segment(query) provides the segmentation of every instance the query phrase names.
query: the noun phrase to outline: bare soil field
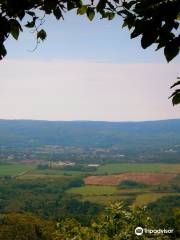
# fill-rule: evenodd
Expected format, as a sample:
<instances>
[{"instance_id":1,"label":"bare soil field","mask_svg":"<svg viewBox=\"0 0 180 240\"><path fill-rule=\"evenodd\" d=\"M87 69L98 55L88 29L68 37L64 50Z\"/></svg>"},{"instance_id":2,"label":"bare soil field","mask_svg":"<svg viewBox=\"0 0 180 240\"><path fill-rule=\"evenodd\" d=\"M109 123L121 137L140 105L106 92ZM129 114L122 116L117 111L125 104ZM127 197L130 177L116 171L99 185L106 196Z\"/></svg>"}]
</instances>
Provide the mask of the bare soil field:
<instances>
[{"instance_id":1,"label":"bare soil field","mask_svg":"<svg viewBox=\"0 0 180 240\"><path fill-rule=\"evenodd\" d=\"M167 182L176 177L176 174L174 173L123 173L121 174L115 175L97 176L88 176L88 177L84 179L85 184L90 185L117 185L122 182L127 180L130 181L139 182L144 183L150 185L157 185L162 183Z\"/></svg>"}]
</instances>

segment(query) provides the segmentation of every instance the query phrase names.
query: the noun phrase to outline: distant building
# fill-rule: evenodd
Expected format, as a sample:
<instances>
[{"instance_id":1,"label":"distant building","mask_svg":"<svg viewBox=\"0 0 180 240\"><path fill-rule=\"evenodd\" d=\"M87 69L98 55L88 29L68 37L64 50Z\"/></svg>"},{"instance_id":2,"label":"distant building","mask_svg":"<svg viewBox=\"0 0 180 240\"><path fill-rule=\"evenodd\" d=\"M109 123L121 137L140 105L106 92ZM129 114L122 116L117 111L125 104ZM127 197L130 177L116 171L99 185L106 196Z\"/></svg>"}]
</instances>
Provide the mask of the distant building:
<instances>
[{"instance_id":1,"label":"distant building","mask_svg":"<svg viewBox=\"0 0 180 240\"><path fill-rule=\"evenodd\" d=\"M99 164L88 164L88 167L99 167L101 165Z\"/></svg>"},{"instance_id":2,"label":"distant building","mask_svg":"<svg viewBox=\"0 0 180 240\"><path fill-rule=\"evenodd\" d=\"M60 161L56 162L53 162L52 165L54 167L56 167L63 166L61 167L66 166L74 166L75 164L75 162L67 161Z\"/></svg>"}]
</instances>

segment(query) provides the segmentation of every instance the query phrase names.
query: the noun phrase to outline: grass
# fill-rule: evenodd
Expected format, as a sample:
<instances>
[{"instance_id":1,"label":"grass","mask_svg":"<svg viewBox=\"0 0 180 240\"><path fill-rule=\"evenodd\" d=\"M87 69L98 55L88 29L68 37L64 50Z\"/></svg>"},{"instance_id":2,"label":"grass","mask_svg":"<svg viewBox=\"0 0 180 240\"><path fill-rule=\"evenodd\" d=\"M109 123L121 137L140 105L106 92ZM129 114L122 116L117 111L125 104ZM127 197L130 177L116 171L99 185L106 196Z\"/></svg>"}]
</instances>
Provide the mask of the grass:
<instances>
[{"instance_id":1,"label":"grass","mask_svg":"<svg viewBox=\"0 0 180 240\"><path fill-rule=\"evenodd\" d=\"M161 172L168 173L180 173L180 164L160 164L160 168Z\"/></svg>"},{"instance_id":2,"label":"grass","mask_svg":"<svg viewBox=\"0 0 180 240\"><path fill-rule=\"evenodd\" d=\"M150 192L152 193L146 193L138 195L135 200L133 204L133 206L141 206L149 204L150 202L154 202L159 199L165 196L180 195L180 194L176 193L156 193Z\"/></svg>"},{"instance_id":3,"label":"grass","mask_svg":"<svg viewBox=\"0 0 180 240\"><path fill-rule=\"evenodd\" d=\"M96 171L90 174L104 175L102 174L115 174L129 172L152 172L156 173L161 172L169 172L171 173L180 172L180 164L150 164L146 163L146 164L127 163L121 163L117 164L108 164L98 167ZM36 169L35 168L32 170L32 174L37 175L44 175L44 176L48 175L47 177L50 175L77 175L88 174L82 171L72 171L60 169L42 169L44 170Z\"/></svg>"},{"instance_id":4,"label":"grass","mask_svg":"<svg viewBox=\"0 0 180 240\"><path fill-rule=\"evenodd\" d=\"M101 174L114 174L118 173L133 172L159 172L161 171L160 166L160 164L146 164L130 163L128 164L124 163L120 163L118 164L108 164L101 166L98 168L96 173Z\"/></svg>"},{"instance_id":5,"label":"grass","mask_svg":"<svg viewBox=\"0 0 180 240\"><path fill-rule=\"evenodd\" d=\"M57 175L58 174L54 175L56 174L49 175L51 174L35 174L30 171L31 172L26 172L28 173L21 175L23 176L18 176L18 179L25 180L32 180L45 179L43 180L50 179L55 179L60 180L73 179L73 177L71 174L70 176L66 175L59 175L61 174Z\"/></svg>"},{"instance_id":6,"label":"grass","mask_svg":"<svg viewBox=\"0 0 180 240\"><path fill-rule=\"evenodd\" d=\"M94 196L103 195L103 196L115 194L117 192L117 188L113 186L90 186L86 185L88 186L76 187L72 188L67 190L67 193L72 194L87 196L92 196L92 195Z\"/></svg>"},{"instance_id":7,"label":"grass","mask_svg":"<svg viewBox=\"0 0 180 240\"><path fill-rule=\"evenodd\" d=\"M35 169L36 166L34 165L17 164L16 164L9 164L5 165L0 165L0 177L9 176L15 176L25 173L27 171L29 171Z\"/></svg>"},{"instance_id":8,"label":"grass","mask_svg":"<svg viewBox=\"0 0 180 240\"><path fill-rule=\"evenodd\" d=\"M180 173L180 164L161 164L151 163L153 164L147 163L142 164L136 163L119 163L117 164L109 164L103 165L97 168L96 174L113 174L129 172L145 172L162 173Z\"/></svg>"},{"instance_id":9,"label":"grass","mask_svg":"<svg viewBox=\"0 0 180 240\"><path fill-rule=\"evenodd\" d=\"M37 169L35 169L31 172L34 174L41 174L46 175L44 174L49 175L77 175L82 174L85 172L77 171L72 171L60 169L45 169L41 170Z\"/></svg>"},{"instance_id":10,"label":"grass","mask_svg":"<svg viewBox=\"0 0 180 240\"><path fill-rule=\"evenodd\" d=\"M84 196L78 200L84 201L88 201L90 202L99 204L107 206L114 202L120 201L124 201L128 199L129 197L126 195L127 196L123 195L125 196L121 195L123 196L119 195L109 195L105 196L102 195L98 196Z\"/></svg>"}]
</instances>

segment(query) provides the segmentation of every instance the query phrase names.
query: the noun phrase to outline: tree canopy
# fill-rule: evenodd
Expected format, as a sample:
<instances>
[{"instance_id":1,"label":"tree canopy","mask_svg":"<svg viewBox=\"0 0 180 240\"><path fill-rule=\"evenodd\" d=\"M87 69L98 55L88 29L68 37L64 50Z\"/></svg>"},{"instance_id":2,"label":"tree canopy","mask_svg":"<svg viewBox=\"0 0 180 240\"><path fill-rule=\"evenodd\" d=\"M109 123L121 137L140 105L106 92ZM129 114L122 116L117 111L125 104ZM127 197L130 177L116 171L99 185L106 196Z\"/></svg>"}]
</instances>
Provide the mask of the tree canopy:
<instances>
[{"instance_id":1,"label":"tree canopy","mask_svg":"<svg viewBox=\"0 0 180 240\"><path fill-rule=\"evenodd\" d=\"M97 0L29 0L0 0L0 60L6 56L7 52L4 43L11 34L16 41L24 28L32 28L36 36L37 44L41 41L46 40L47 34L42 26L47 15L52 15L58 20L64 19L67 12L71 10L76 11L77 15L86 15L91 22L97 14L103 19L113 20L114 18L119 16L123 19L123 23L122 27L127 27L130 31L130 37L135 38L141 35L141 45L144 50L153 44L156 44L156 50L163 48L166 59L169 62L178 55L180 46L179 24L180 16L180 0ZM171 97L173 98L173 104L180 103L180 95L176 90Z\"/></svg>"},{"instance_id":2,"label":"tree canopy","mask_svg":"<svg viewBox=\"0 0 180 240\"><path fill-rule=\"evenodd\" d=\"M70 218L70 219L67 218L63 220L58 222L46 221L35 216L29 214L21 213L12 213L1 216L0 221L0 239L5 239L9 240L13 239L24 240L24 239L31 240L29 239L38 240L71 240L75 239L80 240L123 240L125 239L130 240L136 240L140 239L143 240L152 239L163 240L177 239L179 236L178 226L179 222L179 210L173 217L173 225L166 224L166 229L170 229L173 227L173 234L154 233L150 234L146 233L143 229L158 229L156 223L155 225L153 221L148 215L145 207L138 207L130 210L125 209L121 203L115 203L111 204L104 214L99 217L95 223L94 221L88 226L84 226L82 225L74 219ZM142 231L142 234L135 234L135 228L140 227Z\"/></svg>"}]
</instances>

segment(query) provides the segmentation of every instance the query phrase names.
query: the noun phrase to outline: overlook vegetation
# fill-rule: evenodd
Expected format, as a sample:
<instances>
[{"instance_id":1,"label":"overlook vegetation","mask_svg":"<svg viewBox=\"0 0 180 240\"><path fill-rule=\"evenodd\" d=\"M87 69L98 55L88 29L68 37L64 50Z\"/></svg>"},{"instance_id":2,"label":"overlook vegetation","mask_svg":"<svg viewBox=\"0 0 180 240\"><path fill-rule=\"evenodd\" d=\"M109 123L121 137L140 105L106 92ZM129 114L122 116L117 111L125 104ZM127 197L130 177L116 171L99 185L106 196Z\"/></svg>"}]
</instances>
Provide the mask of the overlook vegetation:
<instances>
[{"instance_id":1,"label":"overlook vegetation","mask_svg":"<svg viewBox=\"0 0 180 240\"><path fill-rule=\"evenodd\" d=\"M180 184L179 143L179 130L180 124L179 120L154 122L130 123L84 122L66 122L26 121L12 121L0 120L0 127L1 133L0 140L0 238L10 240L14 239L23 240L34 240L71 240L75 239L84 240L151 239L155 237L148 234L137 237L134 232L137 226L155 229L160 227L174 230L173 234L156 235L155 239L178 239L179 235ZM74 165L67 166L68 161ZM57 145L47 145L51 142ZM87 130L87 135L82 133Z\"/></svg>"}]
</instances>

